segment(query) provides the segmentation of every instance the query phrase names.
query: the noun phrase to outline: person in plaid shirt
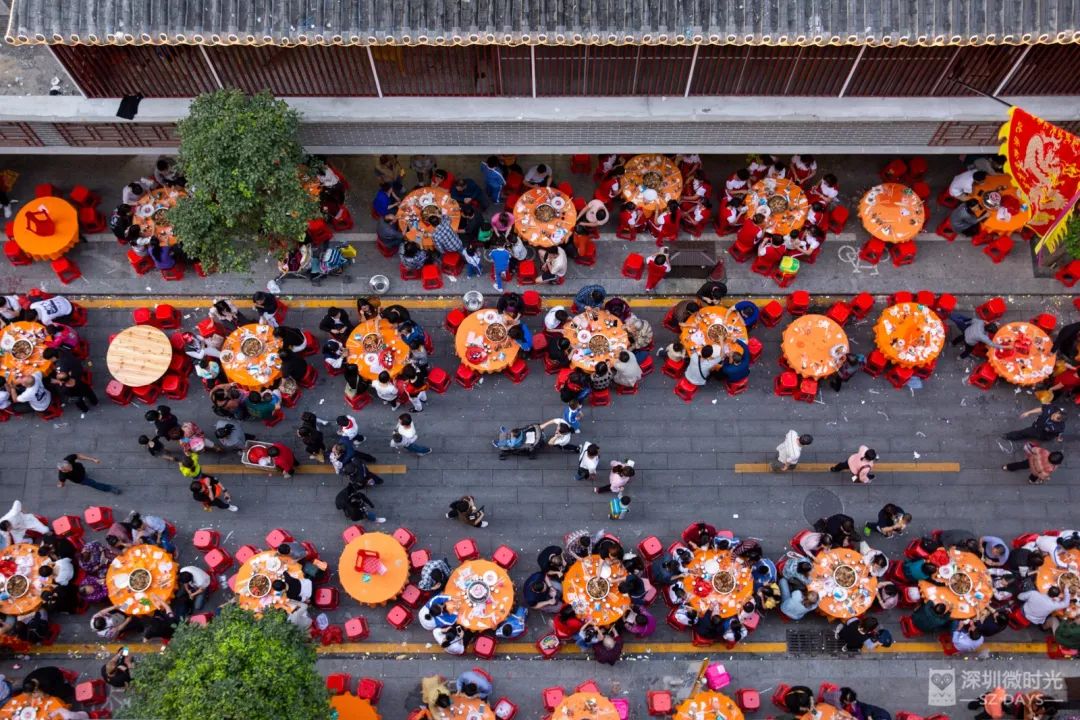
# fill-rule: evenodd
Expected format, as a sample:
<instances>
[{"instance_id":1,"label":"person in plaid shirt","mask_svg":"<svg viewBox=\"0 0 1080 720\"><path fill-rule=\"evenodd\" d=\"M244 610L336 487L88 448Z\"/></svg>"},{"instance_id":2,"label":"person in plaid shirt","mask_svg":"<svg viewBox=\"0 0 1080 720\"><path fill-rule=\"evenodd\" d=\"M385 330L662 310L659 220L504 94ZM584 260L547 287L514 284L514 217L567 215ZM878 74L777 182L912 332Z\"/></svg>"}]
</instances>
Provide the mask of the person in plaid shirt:
<instances>
[{"instance_id":1,"label":"person in plaid shirt","mask_svg":"<svg viewBox=\"0 0 1080 720\"><path fill-rule=\"evenodd\" d=\"M463 246L461 239L453 228L452 223L447 215L443 215L441 219L435 218L430 218L429 223L434 227L433 238L433 242L438 252L443 253L456 252L461 253Z\"/></svg>"},{"instance_id":2,"label":"person in plaid shirt","mask_svg":"<svg viewBox=\"0 0 1080 720\"><path fill-rule=\"evenodd\" d=\"M1030 469L1029 482L1033 484L1041 484L1047 482L1054 471L1063 461L1064 457L1061 451L1050 451L1034 443L1027 443L1024 447L1026 459L1002 465L1002 469L1008 471L1015 471L1023 469Z\"/></svg>"}]
</instances>

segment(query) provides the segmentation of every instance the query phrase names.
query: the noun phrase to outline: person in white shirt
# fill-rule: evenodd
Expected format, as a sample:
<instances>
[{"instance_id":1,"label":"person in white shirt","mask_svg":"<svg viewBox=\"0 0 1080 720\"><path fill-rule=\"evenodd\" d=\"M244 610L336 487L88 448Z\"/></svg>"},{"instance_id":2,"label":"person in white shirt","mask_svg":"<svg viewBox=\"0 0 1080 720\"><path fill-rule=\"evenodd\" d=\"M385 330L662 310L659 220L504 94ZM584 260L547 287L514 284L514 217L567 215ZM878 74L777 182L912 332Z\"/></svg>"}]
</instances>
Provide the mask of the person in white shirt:
<instances>
[{"instance_id":1,"label":"person in white shirt","mask_svg":"<svg viewBox=\"0 0 1080 720\"><path fill-rule=\"evenodd\" d=\"M73 305L68 299L62 296L54 296L54 297L31 303L29 307L37 316L39 321L44 325L48 326L58 320L65 320L73 311Z\"/></svg>"},{"instance_id":2,"label":"person in white shirt","mask_svg":"<svg viewBox=\"0 0 1080 720\"><path fill-rule=\"evenodd\" d=\"M20 389L15 398L17 403L36 412L44 412L50 407L52 400L52 393L44 386L42 372L35 372L31 376L22 378L16 386Z\"/></svg>"},{"instance_id":3,"label":"person in white shirt","mask_svg":"<svg viewBox=\"0 0 1080 720\"><path fill-rule=\"evenodd\" d=\"M956 628L953 632L951 637L951 641L956 650L963 654L978 652L985 642L985 640L980 631L971 624L966 624Z\"/></svg>"},{"instance_id":4,"label":"person in white shirt","mask_svg":"<svg viewBox=\"0 0 1080 720\"><path fill-rule=\"evenodd\" d=\"M15 544L24 542L28 531L36 532L43 535L51 532L50 528L38 520L36 516L30 513L24 513L20 500L15 500L7 513L0 517L0 546L5 547L9 544Z\"/></svg>"},{"instance_id":5,"label":"person in white shirt","mask_svg":"<svg viewBox=\"0 0 1080 720\"><path fill-rule=\"evenodd\" d=\"M586 442L581 445L576 480L594 480L596 477L597 469L600 461L599 452L599 447L595 444L590 442Z\"/></svg>"},{"instance_id":6,"label":"person in white shirt","mask_svg":"<svg viewBox=\"0 0 1080 720\"><path fill-rule=\"evenodd\" d=\"M66 586L74 578L75 572L73 563L70 558L57 558L57 559L45 562L39 569L39 574L45 578L51 578L52 582L59 586Z\"/></svg>"},{"instance_id":7,"label":"person in white shirt","mask_svg":"<svg viewBox=\"0 0 1080 720\"><path fill-rule=\"evenodd\" d=\"M337 435L349 442L355 447L364 441L365 436L360 433L358 424L355 419L348 415L341 415L336 418L337 430Z\"/></svg>"},{"instance_id":8,"label":"person in white shirt","mask_svg":"<svg viewBox=\"0 0 1080 720\"><path fill-rule=\"evenodd\" d=\"M827 207L830 206L837 201L839 192L838 180L833 174L826 174L818 183L811 192L824 200Z\"/></svg>"},{"instance_id":9,"label":"person in white shirt","mask_svg":"<svg viewBox=\"0 0 1080 720\"><path fill-rule=\"evenodd\" d=\"M550 283L554 283L565 277L568 267L566 252L559 246L540 250L543 261L541 272L541 280Z\"/></svg>"},{"instance_id":10,"label":"person in white shirt","mask_svg":"<svg viewBox=\"0 0 1080 720\"><path fill-rule=\"evenodd\" d=\"M417 442L418 436L417 430L409 413L403 413L399 418L398 423L394 430L390 444L392 448L405 450L416 455L426 455L432 452L431 448L422 445Z\"/></svg>"},{"instance_id":11,"label":"person in white shirt","mask_svg":"<svg viewBox=\"0 0 1080 720\"><path fill-rule=\"evenodd\" d=\"M748 169L740 169L725 181L725 192L729 205L740 204L748 191L751 174Z\"/></svg>"},{"instance_id":12,"label":"person in white shirt","mask_svg":"<svg viewBox=\"0 0 1080 720\"><path fill-rule=\"evenodd\" d=\"M116 640L124 630L133 621L133 616L126 615L119 606L113 605L99 611L92 616L90 623L91 627L98 636L106 640Z\"/></svg>"},{"instance_id":13,"label":"person in white shirt","mask_svg":"<svg viewBox=\"0 0 1080 720\"><path fill-rule=\"evenodd\" d=\"M686 381L700 388L706 384L712 370L724 361L722 353L718 352L714 346L706 345L698 352L694 352L690 354L684 376Z\"/></svg>"},{"instance_id":14,"label":"person in white shirt","mask_svg":"<svg viewBox=\"0 0 1080 720\"><path fill-rule=\"evenodd\" d=\"M156 182L149 178L141 178L136 182L130 183L123 188L122 195L122 203L133 206L137 205L141 197L154 188Z\"/></svg>"},{"instance_id":15,"label":"person in white shirt","mask_svg":"<svg viewBox=\"0 0 1080 720\"><path fill-rule=\"evenodd\" d=\"M559 331L569 319L569 314L565 306L558 305L549 309L545 315L544 320L544 327L546 332L553 333Z\"/></svg>"},{"instance_id":16,"label":"person in white shirt","mask_svg":"<svg viewBox=\"0 0 1080 720\"><path fill-rule=\"evenodd\" d=\"M983 182L987 176L986 172L973 170L968 170L955 176L950 183L948 191L949 195L954 198L962 201L968 199L972 194L975 183Z\"/></svg>"},{"instance_id":17,"label":"person in white shirt","mask_svg":"<svg viewBox=\"0 0 1080 720\"><path fill-rule=\"evenodd\" d=\"M621 351L618 357L612 365L614 371L613 382L624 387L635 387L640 381L643 374L640 366L634 355L626 351Z\"/></svg>"},{"instance_id":18,"label":"person in white shirt","mask_svg":"<svg viewBox=\"0 0 1080 720\"><path fill-rule=\"evenodd\" d=\"M385 403L391 405L392 409L396 409L398 405L399 390L396 384L394 384L388 371L382 371L371 385L375 392L377 397Z\"/></svg>"},{"instance_id":19,"label":"person in white shirt","mask_svg":"<svg viewBox=\"0 0 1080 720\"><path fill-rule=\"evenodd\" d=\"M523 184L527 187L550 186L552 179L552 174L550 168L544 164L538 164L528 168L524 176Z\"/></svg>"},{"instance_id":20,"label":"person in white shirt","mask_svg":"<svg viewBox=\"0 0 1080 720\"><path fill-rule=\"evenodd\" d=\"M453 655L461 655L465 654L464 631L459 625L453 625L446 628L436 628L433 632L434 638L447 653Z\"/></svg>"},{"instance_id":21,"label":"person in white shirt","mask_svg":"<svg viewBox=\"0 0 1080 720\"><path fill-rule=\"evenodd\" d=\"M782 443L776 447L777 455L777 461L772 463L772 470L777 471L785 471L793 469L798 463L801 456L802 448L809 445L813 442L813 437L808 434L801 435L791 428L787 433Z\"/></svg>"},{"instance_id":22,"label":"person in white shirt","mask_svg":"<svg viewBox=\"0 0 1080 720\"><path fill-rule=\"evenodd\" d=\"M17 295L4 295L0 297L0 318L6 321L10 322L18 320L22 312L22 307L20 303L20 297Z\"/></svg>"},{"instance_id":23,"label":"person in white shirt","mask_svg":"<svg viewBox=\"0 0 1080 720\"><path fill-rule=\"evenodd\" d=\"M208 590L211 584L211 576L199 566L190 565L181 568L178 577L178 581L192 603L193 609L197 612L202 610L206 603Z\"/></svg>"},{"instance_id":24,"label":"person in white shirt","mask_svg":"<svg viewBox=\"0 0 1080 720\"><path fill-rule=\"evenodd\" d=\"M811 155L793 155L790 161L789 176L798 184L802 185L809 181L817 173L817 164L815 158Z\"/></svg>"},{"instance_id":25,"label":"person in white shirt","mask_svg":"<svg viewBox=\"0 0 1080 720\"><path fill-rule=\"evenodd\" d=\"M572 428L563 421L562 418L554 418L541 424L539 428L543 430L550 427L554 427L554 434L546 441L548 446L556 447L568 452L580 453L581 448L571 442L574 435Z\"/></svg>"},{"instance_id":26,"label":"person in white shirt","mask_svg":"<svg viewBox=\"0 0 1080 720\"><path fill-rule=\"evenodd\" d=\"M1067 589L1062 597L1062 591L1057 587L1052 587L1045 593L1035 590L1031 590L1017 594L1017 599L1023 603L1022 610L1024 616L1032 625L1043 626L1051 615L1056 612L1067 608L1071 601L1071 594Z\"/></svg>"},{"instance_id":27,"label":"person in white shirt","mask_svg":"<svg viewBox=\"0 0 1080 720\"><path fill-rule=\"evenodd\" d=\"M7 389L6 382L0 377L0 410L6 410L10 408L12 404L11 394Z\"/></svg>"}]
</instances>

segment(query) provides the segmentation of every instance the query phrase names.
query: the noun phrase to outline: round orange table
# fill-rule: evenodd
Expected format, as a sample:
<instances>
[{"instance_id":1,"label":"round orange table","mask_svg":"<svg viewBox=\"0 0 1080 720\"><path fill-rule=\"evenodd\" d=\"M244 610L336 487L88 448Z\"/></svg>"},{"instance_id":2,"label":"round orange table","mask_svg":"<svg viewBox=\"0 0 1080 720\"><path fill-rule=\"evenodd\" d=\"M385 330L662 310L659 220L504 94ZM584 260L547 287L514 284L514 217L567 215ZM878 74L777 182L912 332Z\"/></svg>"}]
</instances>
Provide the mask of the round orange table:
<instances>
[{"instance_id":1,"label":"round orange table","mask_svg":"<svg viewBox=\"0 0 1080 720\"><path fill-rule=\"evenodd\" d=\"M14 240L21 249L34 260L49 261L59 259L74 247L79 238L78 214L75 207L63 199L50 196L36 199L23 206L14 218ZM54 223L54 229L51 235L39 235L28 227L26 218L29 213L45 211Z\"/></svg>"},{"instance_id":2,"label":"round orange table","mask_svg":"<svg viewBox=\"0 0 1080 720\"><path fill-rule=\"evenodd\" d=\"M493 710L487 703L476 697L469 697L462 694L452 694L451 699L451 706L447 708L438 708L435 720L497 720Z\"/></svg>"},{"instance_id":3,"label":"round orange table","mask_svg":"<svg viewBox=\"0 0 1080 720\"><path fill-rule=\"evenodd\" d=\"M599 626L607 626L616 622L627 612L631 605L630 598L618 590L618 586L628 575L624 567L618 561L602 561L599 556L591 555L571 565L563 580L563 600L572 606L578 617ZM589 580L601 577L601 573L607 573L608 593L601 599L594 598L587 590Z\"/></svg>"},{"instance_id":4,"label":"round orange table","mask_svg":"<svg viewBox=\"0 0 1080 720\"><path fill-rule=\"evenodd\" d=\"M107 589L110 601L128 615L150 615L157 609L148 597L152 595L168 605L177 587L178 566L171 554L159 547L147 544L140 544L129 548L112 561L107 571L106 580ZM151 583L145 591L133 591L128 584L130 574L138 568L150 572Z\"/></svg>"},{"instance_id":5,"label":"round orange table","mask_svg":"<svg viewBox=\"0 0 1080 720\"><path fill-rule=\"evenodd\" d=\"M808 314L797 318L783 330L782 351L785 359L795 372L804 377L819 379L831 375L837 371L843 362L849 350L848 339L844 330L839 324L824 315Z\"/></svg>"},{"instance_id":6,"label":"round orange table","mask_svg":"<svg viewBox=\"0 0 1080 720\"><path fill-rule=\"evenodd\" d=\"M934 361L943 349L946 337L946 329L938 315L928 307L912 302L893 305L883 310L874 328L876 345L891 362L904 367L918 367L926 365Z\"/></svg>"},{"instance_id":7,"label":"round orange table","mask_svg":"<svg viewBox=\"0 0 1080 720\"><path fill-rule=\"evenodd\" d=\"M155 237L162 245L173 246L177 244L178 240L173 233L172 225L165 217L166 212L175 206L183 198L187 196L186 191L181 188L163 187L151 191L140 197L137 203L132 209L132 222L140 228L141 237Z\"/></svg>"},{"instance_id":8,"label":"round orange table","mask_svg":"<svg viewBox=\"0 0 1080 720\"><path fill-rule=\"evenodd\" d=\"M33 720L50 720L53 711L63 708L67 709L69 705L58 698L41 692L21 693L10 698L0 710L0 720L24 720L23 712L29 709L33 711Z\"/></svg>"},{"instance_id":9,"label":"round orange table","mask_svg":"<svg viewBox=\"0 0 1080 720\"><path fill-rule=\"evenodd\" d=\"M517 357L520 347L507 333L516 322L492 308L485 308L470 314L460 325L455 336L455 350L462 363L473 370L483 373L492 373L499 372L511 365Z\"/></svg>"},{"instance_id":10,"label":"round orange table","mask_svg":"<svg viewBox=\"0 0 1080 720\"><path fill-rule=\"evenodd\" d=\"M732 308L714 305L704 307L687 319L680 329L680 340L688 354L698 352L707 344L718 345L724 355L729 355L738 349L737 340L748 342L748 334L743 316Z\"/></svg>"},{"instance_id":11,"label":"round orange table","mask_svg":"<svg viewBox=\"0 0 1080 720\"><path fill-rule=\"evenodd\" d=\"M397 596L407 584L410 567L408 555L404 547L392 536L384 533L366 533L347 544L339 558L339 576L342 586L351 597L364 604L380 605ZM378 554L378 558L368 558L358 570L357 564L360 559L357 555L362 551Z\"/></svg>"},{"instance_id":12,"label":"round orange table","mask_svg":"<svg viewBox=\"0 0 1080 720\"><path fill-rule=\"evenodd\" d=\"M356 364L362 377L374 381L383 370L387 371L392 377L396 377L407 364L409 353L409 347L401 338L393 324L378 317L360 323L350 333L346 342L347 362Z\"/></svg>"},{"instance_id":13,"label":"round orange table","mask_svg":"<svg viewBox=\"0 0 1080 720\"><path fill-rule=\"evenodd\" d=\"M765 215L763 228L766 233L780 235L788 235L791 231L801 229L805 223L809 209L809 200L797 184L786 179L774 178L765 178L752 186L744 201L747 208L747 217L751 218L758 213Z\"/></svg>"},{"instance_id":14,"label":"round orange table","mask_svg":"<svg viewBox=\"0 0 1080 720\"><path fill-rule=\"evenodd\" d=\"M669 201L679 201L682 193L682 176L675 162L663 155L655 154L642 154L627 160L621 185L623 198L633 203L642 210L646 217L651 217L667 207Z\"/></svg>"},{"instance_id":15,"label":"round orange table","mask_svg":"<svg viewBox=\"0 0 1080 720\"><path fill-rule=\"evenodd\" d=\"M816 703L813 711L803 714L798 720L855 720L851 714L844 710L827 703Z\"/></svg>"},{"instance_id":16,"label":"round orange table","mask_svg":"<svg viewBox=\"0 0 1080 720\"><path fill-rule=\"evenodd\" d=\"M1067 586L1072 586L1071 594L1073 601L1068 608L1054 612L1057 616L1073 619L1080 619L1080 570L1080 550L1075 549L1066 551L1059 551L1059 558L1066 566L1061 568L1053 560L1048 558L1040 567L1036 575L1036 587L1044 593L1052 587L1058 587L1064 592Z\"/></svg>"},{"instance_id":17,"label":"round orange table","mask_svg":"<svg viewBox=\"0 0 1080 720\"><path fill-rule=\"evenodd\" d=\"M9 392L16 394L13 387L15 380L21 377L29 377L35 372L41 372L43 376L48 376L53 367L53 361L44 358L43 354L48 333L47 329L39 323L31 321L18 321L10 324L0 331L0 369L7 380ZM29 342L32 346L31 352L24 358L16 358L12 353L15 343L20 341Z\"/></svg>"},{"instance_id":18,"label":"round orange table","mask_svg":"<svg viewBox=\"0 0 1080 720\"><path fill-rule=\"evenodd\" d=\"M281 340L273 335L273 329L269 325L252 323L242 326L233 331L226 339L221 351L220 363L228 378L247 390L259 390L273 385L281 376L281 363L278 353L282 346ZM242 351L243 342L251 338L257 339L261 345L258 353L248 358Z\"/></svg>"},{"instance_id":19,"label":"round orange table","mask_svg":"<svg viewBox=\"0 0 1080 720\"><path fill-rule=\"evenodd\" d=\"M682 702L675 710L674 720L743 720L743 712L731 698L721 693L713 691L702 691L692 695Z\"/></svg>"},{"instance_id":20,"label":"round orange table","mask_svg":"<svg viewBox=\"0 0 1080 720\"><path fill-rule=\"evenodd\" d=\"M336 713L337 720L381 720L379 713L369 700L360 698L350 693L330 697L330 705Z\"/></svg>"},{"instance_id":21,"label":"round orange table","mask_svg":"<svg viewBox=\"0 0 1080 720\"><path fill-rule=\"evenodd\" d=\"M859 205L859 215L865 229L874 237L888 243L902 243L913 239L921 230L925 222L925 211L923 202L911 189L904 185L896 183L885 183L873 187L862 198Z\"/></svg>"},{"instance_id":22,"label":"round orange table","mask_svg":"<svg viewBox=\"0 0 1080 720\"><path fill-rule=\"evenodd\" d=\"M457 615L457 622L467 630L482 631L493 629L507 617L513 608L515 588L506 570L491 561L479 559L465 562L452 573L443 592L453 599L452 609Z\"/></svg>"},{"instance_id":23,"label":"round orange table","mask_svg":"<svg viewBox=\"0 0 1080 720\"><path fill-rule=\"evenodd\" d=\"M710 610L724 617L733 617L753 595L753 580L750 567L736 557L728 550L697 549L682 581L688 602L700 615Z\"/></svg>"},{"instance_id":24,"label":"round orange table","mask_svg":"<svg viewBox=\"0 0 1080 720\"><path fill-rule=\"evenodd\" d=\"M1011 177L1006 174L988 176L980 183L974 184L972 196L978 200L988 214L981 224L983 230L1004 235L1019 231L1029 222L1032 216L1031 206L1021 196ZM1019 212L1011 213L1001 207L1001 198L1012 197L1019 206Z\"/></svg>"},{"instance_id":25,"label":"round orange table","mask_svg":"<svg viewBox=\"0 0 1080 720\"><path fill-rule=\"evenodd\" d=\"M1022 386L1029 386L1038 384L1053 374L1057 356L1052 350L1052 341L1042 329L1029 322L1012 322L1002 326L994 336L994 342L1007 346L999 349L990 349L987 359L997 374L1009 383Z\"/></svg>"},{"instance_id":26,"label":"round orange table","mask_svg":"<svg viewBox=\"0 0 1080 720\"><path fill-rule=\"evenodd\" d=\"M19 598L10 597L6 600L0 601L0 613L16 616L32 612L41 605L41 593L45 583L38 573L44 558L38 555L38 546L28 543L19 543L0 550L0 563L15 563L14 572L1 574L2 586L6 590L9 577L21 576L28 581L27 589Z\"/></svg>"},{"instance_id":27,"label":"round orange table","mask_svg":"<svg viewBox=\"0 0 1080 720\"><path fill-rule=\"evenodd\" d=\"M538 247L552 247L564 244L572 235L577 218L577 212L570 197L555 188L541 186L530 189L521 195L514 207L514 226L517 233L525 242Z\"/></svg>"},{"instance_id":28,"label":"round orange table","mask_svg":"<svg viewBox=\"0 0 1080 720\"><path fill-rule=\"evenodd\" d=\"M109 372L117 380L130 387L139 387L152 384L158 380L168 371L173 355L173 349L167 335L158 328L148 325L140 325L126 328L116 335L110 343L106 359Z\"/></svg>"},{"instance_id":29,"label":"round orange table","mask_svg":"<svg viewBox=\"0 0 1080 720\"><path fill-rule=\"evenodd\" d=\"M571 343L571 365L590 373L594 371L597 364L601 362L607 363L608 369L613 372L613 364L621 352L629 348L629 337L621 320L606 310L589 308L567 322L563 329L563 334Z\"/></svg>"},{"instance_id":30,"label":"round orange table","mask_svg":"<svg viewBox=\"0 0 1080 720\"><path fill-rule=\"evenodd\" d=\"M585 692L579 692L565 697L550 716L550 720L619 720L618 711L609 699L597 693Z\"/></svg>"},{"instance_id":31,"label":"round orange table","mask_svg":"<svg viewBox=\"0 0 1080 720\"><path fill-rule=\"evenodd\" d=\"M445 189L434 187L423 187L409 193L400 203L397 212L399 227L407 241L416 243L426 250L434 250L433 236L434 228L426 219L431 216L448 216L455 232L459 227L461 212L458 204Z\"/></svg>"},{"instance_id":32,"label":"round orange table","mask_svg":"<svg viewBox=\"0 0 1080 720\"><path fill-rule=\"evenodd\" d=\"M300 563L290 558L284 558L274 550L265 550L253 556L243 564L237 573L235 585L238 606L245 609L259 612L274 608L279 608L287 611L291 610L291 602L283 592L279 593L271 589L263 596L255 596L249 588L249 582L255 574L266 576L270 583L283 577L286 573L298 580L304 576Z\"/></svg>"},{"instance_id":33,"label":"round orange table","mask_svg":"<svg viewBox=\"0 0 1080 720\"><path fill-rule=\"evenodd\" d=\"M877 578L873 577L859 552L849 548L834 548L820 553L815 559L811 575L810 589L818 593L820 599L818 610L828 616L844 620L859 616L868 611L875 598L877 587ZM856 582L850 587L841 587L834 578L835 570L841 566L847 566L856 572Z\"/></svg>"},{"instance_id":34,"label":"round orange table","mask_svg":"<svg viewBox=\"0 0 1080 720\"><path fill-rule=\"evenodd\" d=\"M950 609L950 616L955 619L968 619L976 617L990 605L993 593L991 578L987 568L983 561L974 554L951 547L948 552L951 561L949 565L939 568L935 576L944 586L925 581L919 582L919 588L922 595L927 601L944 603ZM970 590L961 595L951 588L951 584L957 573L964 573L971 582Z\"/></svg>"}]
</instances>

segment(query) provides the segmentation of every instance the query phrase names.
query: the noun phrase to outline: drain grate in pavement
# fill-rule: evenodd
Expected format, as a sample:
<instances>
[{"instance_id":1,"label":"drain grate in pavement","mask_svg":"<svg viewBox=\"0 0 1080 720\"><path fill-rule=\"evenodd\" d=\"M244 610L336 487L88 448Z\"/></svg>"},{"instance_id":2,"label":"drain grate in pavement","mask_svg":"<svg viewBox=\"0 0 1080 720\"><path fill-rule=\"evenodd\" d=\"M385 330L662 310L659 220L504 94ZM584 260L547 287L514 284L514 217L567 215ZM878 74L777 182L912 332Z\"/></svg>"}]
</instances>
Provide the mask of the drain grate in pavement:
<instances>
[{"instance_id":1,"label":"drain grate in pavement","mask_svg":"<svg viewBox=\"0 0 1080 720\"><path fill-rule=\"evenodd\" d=\"M787 652L794 654L808 654L813 655L825 653L838 653L842 651L842 645L835 637L832 631L804 630L787 629L786 634Z\"/></svg>"},{"instance_id":2,"label":"drain grate in pavement","mask_svg":"<svg viewBox=\"0 0 1080 720\"><path fill-rule=\"evenodd\" d=\"M669 278L704 278L707 271L711 270L716 261L717 250L715 241L695 240L682 240L672 244L671 270L668 275Z\"/></svg>"}]
</instances>

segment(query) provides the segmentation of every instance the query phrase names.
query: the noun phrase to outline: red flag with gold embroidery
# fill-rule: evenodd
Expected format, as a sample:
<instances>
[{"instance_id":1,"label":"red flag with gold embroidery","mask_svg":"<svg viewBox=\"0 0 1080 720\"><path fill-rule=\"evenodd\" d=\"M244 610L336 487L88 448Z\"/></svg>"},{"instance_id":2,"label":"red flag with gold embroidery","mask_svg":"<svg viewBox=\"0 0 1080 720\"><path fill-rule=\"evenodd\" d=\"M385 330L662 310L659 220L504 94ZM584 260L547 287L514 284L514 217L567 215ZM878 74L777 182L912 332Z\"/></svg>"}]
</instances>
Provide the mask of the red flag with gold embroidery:
<instances>
[{"instance_id":1,"label":"red flag with gold embroidery","mask_svg":"<svg viewBox=\"0 0 1080 720\"><path fill-rule=\"evenodd\" d=\"M1053 253L1065 227L1065 222L1073 211L1080 196L1080 137L1016 107L1009 109L1009 120L998 133L1003 142L999 153L1007 158L1006 170L1027 198L1032 210L1032 218L1027 225L1042 237L1035 250L1046 249Z\"/></svg>"}]
</instances>

